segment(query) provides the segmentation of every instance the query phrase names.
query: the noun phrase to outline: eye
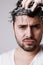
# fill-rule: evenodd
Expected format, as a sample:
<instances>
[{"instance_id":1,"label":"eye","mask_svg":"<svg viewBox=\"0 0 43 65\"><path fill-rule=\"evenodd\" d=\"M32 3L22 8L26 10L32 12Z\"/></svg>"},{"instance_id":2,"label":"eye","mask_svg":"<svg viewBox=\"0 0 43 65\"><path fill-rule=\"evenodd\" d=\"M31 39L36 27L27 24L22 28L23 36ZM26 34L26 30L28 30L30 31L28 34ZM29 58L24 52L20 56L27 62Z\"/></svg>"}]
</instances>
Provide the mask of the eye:
<instances>
[{"instance_id":1,"label":"eye","mask_svg":"<svg viewBox=\"0 0 43 65\"><path fill-rule=\"evenodd\" d=\"M40 25L35 25L31 27L34 29L39 29L40 27Z\"/></svg>"},{"instance_id":2,"label":"eye","mask_svg":"<svg viewBox=\"0 0 43 65\"><path fill-rule=\"evenodd\" d=\"M22 25L18 27L21 29L26 29L27 26L26 25Z\"/></svg>"}]
</instances>

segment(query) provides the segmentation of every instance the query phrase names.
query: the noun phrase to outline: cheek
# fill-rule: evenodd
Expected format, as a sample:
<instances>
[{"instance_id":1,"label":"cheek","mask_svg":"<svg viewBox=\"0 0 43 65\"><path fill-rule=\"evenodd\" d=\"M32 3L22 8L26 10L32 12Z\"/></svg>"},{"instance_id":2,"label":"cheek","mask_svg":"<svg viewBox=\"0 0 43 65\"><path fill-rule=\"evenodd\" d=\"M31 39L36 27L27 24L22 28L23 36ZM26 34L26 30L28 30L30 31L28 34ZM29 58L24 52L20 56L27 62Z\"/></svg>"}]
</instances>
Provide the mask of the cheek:
<instances>
[{"instance_id":1,"label":"cheek","mask_svg":"<svg viewBox=\"0 0 43 65\"><path fill-rule=\"evenodd\" d=\"M42 36L42 30L37 30L34 34L34 35L36 39L40 39Z\"/></svg>"},{"instance_id":2,"label":"cheek","mask_svg":"<svg viewBox=\"0 0 43 65\"><path fill-rule=\"evenodd\" d=\"M23 38L23 34L24 36L23 31L19 30L16 26L15 30L15 34L18 40L21 41Z\"/></svg>"}]
</instances>

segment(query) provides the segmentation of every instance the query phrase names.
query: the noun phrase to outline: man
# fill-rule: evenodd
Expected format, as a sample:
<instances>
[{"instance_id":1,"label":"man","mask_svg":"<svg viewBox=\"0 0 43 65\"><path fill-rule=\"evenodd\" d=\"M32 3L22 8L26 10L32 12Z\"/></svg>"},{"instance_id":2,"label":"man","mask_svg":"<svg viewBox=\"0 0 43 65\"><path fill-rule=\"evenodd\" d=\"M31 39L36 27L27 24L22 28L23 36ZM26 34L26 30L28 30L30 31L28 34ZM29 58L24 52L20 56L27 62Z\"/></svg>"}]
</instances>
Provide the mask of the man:
<instances>
[{"instance_id":1,"label":"man","mask_svg":"<svg viewBox=\"0 0 43 65\"><path fill-rule=\"evenodd\" d=\"M43 20L42 15L43 15L41 7L43 4L39 2L38 3L37 7L35 6L36 7L32 6L36 3L36 0L35 1L31 0L21 0L17 2L17 7L11 12L13 23L13 28L15 35L18 45L18 47L12 51L8 52L9 53L5 53L1 55L0 56L0 65L43 65L43 45L40 44L42 39L43 31Z\"/></svg>"}]
</instances>

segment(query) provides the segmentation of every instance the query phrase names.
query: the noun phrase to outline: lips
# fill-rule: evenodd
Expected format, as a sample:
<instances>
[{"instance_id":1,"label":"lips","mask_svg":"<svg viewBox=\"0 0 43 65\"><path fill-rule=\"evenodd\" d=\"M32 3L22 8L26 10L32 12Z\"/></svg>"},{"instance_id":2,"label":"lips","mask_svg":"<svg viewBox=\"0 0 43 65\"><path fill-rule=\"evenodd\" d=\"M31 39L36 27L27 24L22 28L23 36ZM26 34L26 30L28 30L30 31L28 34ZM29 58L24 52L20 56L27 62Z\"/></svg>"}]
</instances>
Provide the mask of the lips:
<instances>
[{"instance_id":1,"label":"lips","mask_svg":"<svg viewBox=\"0 0 43 65\"><path fill-rule=\"evenodd\" d=\"M26 42L33 42L35 40L23 40Z\"/></svg>"},{"instance_id":2,"label":"lips","mask_svg":"<svg viewBox=\"0 0 43 65\"><path fill-rule=\"evenodd\" d=\"M29 44L33 44L34 40L24 40L24 43Z\"/></svg>"}]
</instances>

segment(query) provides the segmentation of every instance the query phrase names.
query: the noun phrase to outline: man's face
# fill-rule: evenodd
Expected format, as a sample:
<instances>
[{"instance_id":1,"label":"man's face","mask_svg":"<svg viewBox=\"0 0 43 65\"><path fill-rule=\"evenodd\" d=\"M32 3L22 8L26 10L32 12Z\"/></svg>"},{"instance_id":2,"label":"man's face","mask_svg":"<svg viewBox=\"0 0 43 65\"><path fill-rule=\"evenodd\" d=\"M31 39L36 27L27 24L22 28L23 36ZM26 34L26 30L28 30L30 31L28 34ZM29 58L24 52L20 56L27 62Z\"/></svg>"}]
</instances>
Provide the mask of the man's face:
<instances>
[{"instance_id":1,"label":"man's face","mask_svg":"<svg viewBox=\"0 0 43 65\"><path fill-rule=\"evenodd\" d=\"M39 17L37 16L36 16L33 18L30 17L25 15L21 15L23 16L17 16L14 24L14 30L16 39L20 47L26 51L32 51L39 47L40 42L42 38L42 23Z\"/></svg>"}]
</instances>

